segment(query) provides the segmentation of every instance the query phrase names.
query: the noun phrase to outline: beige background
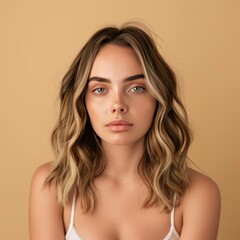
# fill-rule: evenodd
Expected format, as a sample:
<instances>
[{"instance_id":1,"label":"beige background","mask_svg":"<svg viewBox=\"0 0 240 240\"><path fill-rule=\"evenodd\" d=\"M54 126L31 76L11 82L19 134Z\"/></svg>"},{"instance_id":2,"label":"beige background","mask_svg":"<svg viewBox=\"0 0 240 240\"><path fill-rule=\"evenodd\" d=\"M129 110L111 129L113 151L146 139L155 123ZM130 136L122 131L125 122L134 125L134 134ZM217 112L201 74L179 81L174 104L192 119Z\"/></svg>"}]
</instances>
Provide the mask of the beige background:
<instances>
[{"instance_id":1,"label":"beige background","mask_svg":"<svg viewBox=\"0 0 240 240\"><path fill-rule=\"evenodd\" d=\"M94 31L107 24L118 24L131 19L140 20L151 26L159 37L160 48L164 56L168 59L178 75L184 94L184 98L195 133L195 140L190 151L190 157L204 173L212 177L219 185L222 195L222 208L221 221L218 240L240 239L239 219L240 213L239 203L240 199L239 180L240 160L239 147L240 99L239 94L240 80L239 76L240 62L240 40L239 27L240 19L239 15L240 5L238 0L188 0L129 0L115 1L111 0L91 1L70 0L66 1L54 0L11 0L0 0L0 7L0 119L1 123L0 152L1 167L0 174L0 187L1 191L0 204L0 219L1 239L28 239L27 215L30 180L33 172L40 164L53 159L50 143L50 133L57 117L58 107L57 95L61 79L77 52Z\"/></svg>"}]
</instances>

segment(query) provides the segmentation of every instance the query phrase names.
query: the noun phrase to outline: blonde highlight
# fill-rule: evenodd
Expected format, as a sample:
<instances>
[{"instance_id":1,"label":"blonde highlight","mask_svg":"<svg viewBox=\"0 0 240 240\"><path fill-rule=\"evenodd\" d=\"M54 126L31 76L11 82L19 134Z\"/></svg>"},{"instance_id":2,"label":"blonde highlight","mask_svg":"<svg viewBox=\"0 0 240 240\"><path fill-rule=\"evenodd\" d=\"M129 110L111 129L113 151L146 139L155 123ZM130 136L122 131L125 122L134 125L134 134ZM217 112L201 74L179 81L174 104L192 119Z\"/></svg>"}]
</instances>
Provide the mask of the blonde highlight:
<instances>
[{"instance_id":1,"label":"blonde highlight","mask_svg":"<svg viewBox=\"0 0 240 240\"><path fill-rule=\"evenodd\" d=\"M178 95L177 82L175 75L173 71L160 54L154 41L150 33L137 26L126 24L120 28L114 27L106 27L96 32L90 39L82 49L70 67L63 79L60 94L60 111L59 118L52 134L52 144L56 158L51 171L46 180L46 184L50 184L54 181L57 187L58 197L59 202L64 205L70 201L73 192L78 188L82 208L84 213L90 212L94 210L95 202L95 191L93 183L93 179L100 175L104 170L105 166L101 160L101 141L92 128L87 112L84 99L89 75L95 58L100 48L106 44L115 44L126 47L132 48L136 53L142 65L146 81L149 91L155 98L157 102L154 119L151 127L145 138L145 151L138 168L139 173L149 190L148 196L142 207L149 207L156 204L161 206L163 210L170 211L174 205L174 198L179 199L183 194L189 183L189 178L187 172L187 154L189 146L191 142L191 134L186 111Z\"/></svg>"}]
</instances>

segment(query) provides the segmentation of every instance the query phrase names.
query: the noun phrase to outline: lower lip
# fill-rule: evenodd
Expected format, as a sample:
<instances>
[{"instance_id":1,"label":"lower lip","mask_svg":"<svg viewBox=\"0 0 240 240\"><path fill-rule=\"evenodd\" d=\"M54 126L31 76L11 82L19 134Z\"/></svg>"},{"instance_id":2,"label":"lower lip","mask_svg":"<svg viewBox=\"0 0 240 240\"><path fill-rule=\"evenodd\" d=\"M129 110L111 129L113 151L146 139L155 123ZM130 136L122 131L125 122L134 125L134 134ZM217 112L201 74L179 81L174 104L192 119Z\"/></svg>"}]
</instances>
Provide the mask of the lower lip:
<instances>
[{"instance_id":1,"label":"lower lip","mask_svg":"<svg viewBox=\"0 0 240 240\"><path fill-rule=\"evenodd\" d=\"M129 124L120 124L118 125L111 125L107 126L109 130L110 130L114 132L120 132L127 131L133 126Z\"/></svg>"}]
</instances>

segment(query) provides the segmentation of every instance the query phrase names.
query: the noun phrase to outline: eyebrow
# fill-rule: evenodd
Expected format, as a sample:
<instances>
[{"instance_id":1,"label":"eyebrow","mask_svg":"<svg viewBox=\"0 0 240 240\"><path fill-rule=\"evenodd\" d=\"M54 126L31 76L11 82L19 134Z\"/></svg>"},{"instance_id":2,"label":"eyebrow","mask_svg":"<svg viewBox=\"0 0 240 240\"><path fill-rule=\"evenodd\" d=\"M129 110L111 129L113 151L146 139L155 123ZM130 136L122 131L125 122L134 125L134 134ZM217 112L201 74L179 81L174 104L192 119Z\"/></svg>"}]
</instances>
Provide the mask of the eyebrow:
<instances>
[{"instance_id":1,"label":"eyebrow","mask_svg":"<svg viewBox=\"0 0 240 240\"><path fill-rule=\"evenodd\" d=\"M139 74L131 76L130 76L125 79L124 78L124 82L134 81L135 80L139 79L144 78L144 74ZM105 82L110 83L111 81L109 79L95 76L88 79L89 82L92 81Z\"/></svg>"}]
</instances>

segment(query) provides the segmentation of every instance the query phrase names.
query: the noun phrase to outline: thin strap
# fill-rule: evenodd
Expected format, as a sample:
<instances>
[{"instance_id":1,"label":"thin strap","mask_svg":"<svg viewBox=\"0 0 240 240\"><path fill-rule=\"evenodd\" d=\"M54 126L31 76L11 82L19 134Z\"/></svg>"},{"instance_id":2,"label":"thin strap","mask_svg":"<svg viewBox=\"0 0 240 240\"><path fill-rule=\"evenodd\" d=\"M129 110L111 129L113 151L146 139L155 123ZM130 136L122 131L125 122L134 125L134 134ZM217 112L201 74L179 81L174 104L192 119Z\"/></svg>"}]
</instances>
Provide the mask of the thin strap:
<instances>
[{"instance_id":1,"label":"thin strap","mask_svg":"<svg viewBox=\"0 0 240 240\"><path fill-rule=\"evenodd\" d=\"M72 227L74 223L74 220L75 206L76 203L75 202L76 194L74 194L73 200L72 204L71 215L70 221L69 228L73 228Z\"/></svg>"},{"instance_id":2,"label":"thin strap","mask_svg":"<svg viewBox=\"0 0 240 240\"><path fill-rule=\"evenodd\" d=\"M175 208L174 206L171 212L171 227L174 227L174 218L175 212Z\"/></svg>"},{"instance_id":3,"label":"thin strap","mask_svg":"<svg viewBox=\"0 0 240 240\"><path fill-rule=\"evenodd\" d=\"M74 222L75 205L76 192L73 197L73 199L71 213L70 221L68 229L66 233L65 239L66 238L67 240L72 230Z\"/></svg>"},{"instance_id":4,"label":"thin strap","mask_svg":"<svg viewBox=\"0 0 240 240\"><path fill-rule=\"evenodd\" d=\"M176 195L174 195L174 202L173 200L174 204L174 205L171 212L171 227L174 227L174 223L175 211Z\"/></svg>"}]
</instances>

